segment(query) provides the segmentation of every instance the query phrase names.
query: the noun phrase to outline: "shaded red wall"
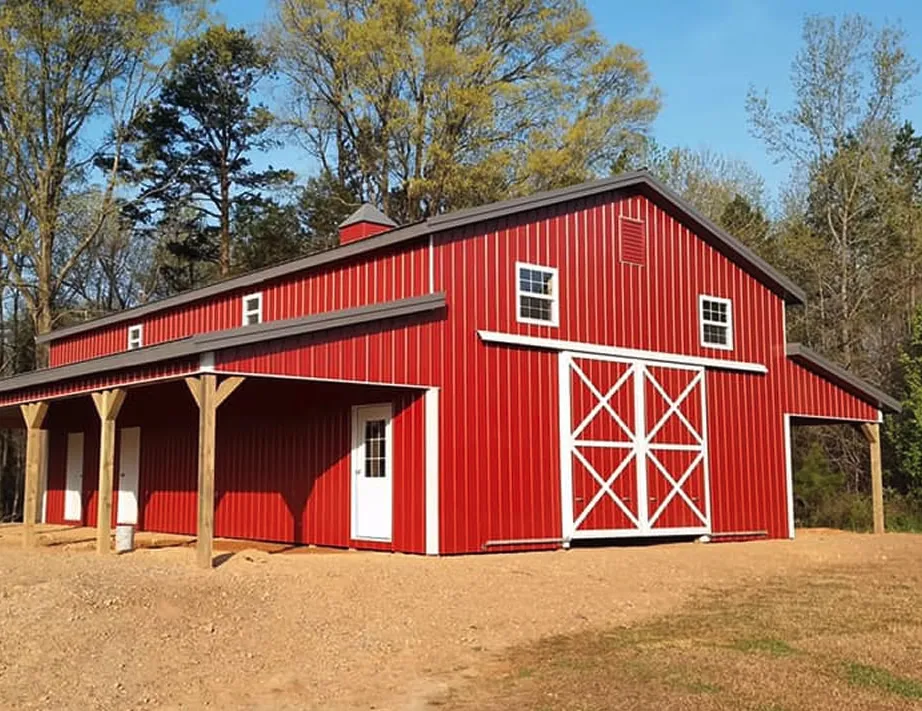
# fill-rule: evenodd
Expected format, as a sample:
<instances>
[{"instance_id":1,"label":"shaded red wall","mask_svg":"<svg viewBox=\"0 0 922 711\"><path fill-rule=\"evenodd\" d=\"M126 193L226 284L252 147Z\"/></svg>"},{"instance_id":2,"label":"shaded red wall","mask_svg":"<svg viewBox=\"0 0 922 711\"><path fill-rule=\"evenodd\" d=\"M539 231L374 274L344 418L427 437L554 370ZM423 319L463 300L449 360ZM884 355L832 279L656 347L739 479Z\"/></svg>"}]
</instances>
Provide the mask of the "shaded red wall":
<instances>
[{"instance_id":1,"label":"shaded red wall","mask_svg":"<svg viewBox=\"0 0 922 711\"><path fill-rule=\"evenodd\" d=\"M218 411L216 451L216 536L346 547L350 546L424 553L425 548L424 411L422 393L393 389L252 379L244 383ZM198 412L183 382L172 382L130 391L118 420L118 427L141 427L139 499L139 529L195 535L196 517ZM392 402L394 469L393 543L385 544L350 540L352 405ZM48 488L48 521L62 524L67 432L85 431L84 525L96 525L99 425L88 397L53 404L48 426L52 428ZM117 490L113 497L113 512L117 511Z\"/></svg>"}]
</instances>

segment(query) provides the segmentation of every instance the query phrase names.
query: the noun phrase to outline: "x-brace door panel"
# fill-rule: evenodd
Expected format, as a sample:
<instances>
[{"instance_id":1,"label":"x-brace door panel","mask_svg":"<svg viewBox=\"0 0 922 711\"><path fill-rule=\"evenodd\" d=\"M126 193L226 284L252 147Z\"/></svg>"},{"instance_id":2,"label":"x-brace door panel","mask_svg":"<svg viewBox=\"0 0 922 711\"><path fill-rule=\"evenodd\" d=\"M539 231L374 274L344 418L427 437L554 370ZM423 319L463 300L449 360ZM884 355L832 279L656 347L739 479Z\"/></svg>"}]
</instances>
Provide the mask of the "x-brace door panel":
<instances>
[{"instance_id":1,"label":"x-brace door panel","mask_svg":"<svg viewBox=\"0 0 922 711\"><path fill-rule=\"evenodd\" d=\"M644 393L645 415L649 427L647 435L647 455L648 525L651 530L708 529L709 515L704 387L704 370L698 369L648 365L644 369Z\"/></svg>"},{"instance_id":2,"label":"x-brace door panel","mask_svg":"<svg viewBox=\"0 0 922 711\"><path fill-rule=\"evenodd\" d=\"M709 512L706 446L704 373L703 369L568 353L560 354L563 522L565 538L638 536L709 531Z\"/></svg>"}]
</instances>

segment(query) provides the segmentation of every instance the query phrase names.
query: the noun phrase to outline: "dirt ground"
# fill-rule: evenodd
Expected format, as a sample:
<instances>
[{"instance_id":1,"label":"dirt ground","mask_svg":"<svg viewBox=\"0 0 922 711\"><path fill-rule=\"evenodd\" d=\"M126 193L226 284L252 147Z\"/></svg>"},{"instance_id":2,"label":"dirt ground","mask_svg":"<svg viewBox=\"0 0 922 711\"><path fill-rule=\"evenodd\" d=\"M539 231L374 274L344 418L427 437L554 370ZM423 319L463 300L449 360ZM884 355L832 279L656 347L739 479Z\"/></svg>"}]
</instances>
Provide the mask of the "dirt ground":
<instances>
[{"instance_id":1,"label":"dirt ground","mask_svg":"<svg viewBox=\"0 0 922 711\"><path fill-rule=\"evenodd\" d=\"M233 708L252 709L425 709L436 705L481 706L464 701L507 692L493 683L524 648L564 634L573 639L613 629L640 630L705 598L731 600L735 591L778 590L849 569L873 590L876 579L915 575L902 586L919 587L922 536L804 533L795 541L769 541L740 544L682 544L440 558L354 552L319 555L290 555L247 549L228 552L213 572L192 567L194 550L178 544L119 556L98 557L83 544L56 545L23 552L15 528L0 526L0 708L147 709ZM845 585L843 595L864 604L861 591ZM810 598L794 598L791 604L810 610ZM909 658L918 659L919 648L909 647ZM481 697L465 692L475 686Z\"/></svg>"}]
</instances>

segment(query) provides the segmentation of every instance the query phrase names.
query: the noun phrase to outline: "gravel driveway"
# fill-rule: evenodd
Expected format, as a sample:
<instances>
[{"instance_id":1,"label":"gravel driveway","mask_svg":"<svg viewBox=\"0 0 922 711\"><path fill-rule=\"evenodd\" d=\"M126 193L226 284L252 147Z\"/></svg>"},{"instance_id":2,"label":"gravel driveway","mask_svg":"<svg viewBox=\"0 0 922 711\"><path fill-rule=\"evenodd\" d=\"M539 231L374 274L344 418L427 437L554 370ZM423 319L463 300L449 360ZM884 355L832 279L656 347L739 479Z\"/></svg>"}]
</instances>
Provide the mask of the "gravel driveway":
<instances>
[{"instance_id":1,"label":"gravel driveway","mask_svg":"<svg viewBox=\"0 0 922 711\"><path fill-rule=\"evenodd\" d=\"M190 548L143 550L120 557L101 558L88 552L48 549L26 552L0 541L0 708L148 709L216 707L258 709L315 708L416 709L465 677L477 676L505 647L548 635L587 628L629 624L672 610L706 587L711 589L888 557L922 560L922 537L807 533L794 542L772 541L742 544L680 544L428 559L394 554L352 552L282 555L243 550L212 572L193 568Z\"/></svg>"}]
</instances>

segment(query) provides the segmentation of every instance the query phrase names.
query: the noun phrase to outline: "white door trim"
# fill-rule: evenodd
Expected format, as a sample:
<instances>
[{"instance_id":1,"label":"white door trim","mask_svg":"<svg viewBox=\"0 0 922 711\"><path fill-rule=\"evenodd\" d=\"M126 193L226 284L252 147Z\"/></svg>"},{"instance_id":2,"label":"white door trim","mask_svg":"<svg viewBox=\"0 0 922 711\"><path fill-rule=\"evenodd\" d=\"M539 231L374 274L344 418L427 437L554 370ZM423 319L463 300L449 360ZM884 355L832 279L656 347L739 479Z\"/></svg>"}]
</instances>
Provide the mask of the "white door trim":
<instances>
[{"instance_id":1,"label":"white door trim","mask_svg":"<svg viewBox=\"0 0 922 711\"><path fill-rule=\"evenodd\" d=\"M788 538L793 540L795 536L794 513L794 501L793 478L791 425L791 414L783 414L785 464L785 470L787 497L787 510Z\"/></svg>"},{"instance_id":2,"label":"white door trim","mask_svg":"<svg viewBox=\"0 0 922 711\"><path fill-rule=\"evenodd\" d=\"M383 403L359 405L352 408L352 450L350 459L351 505L351 539L362 540L382 542L391 542L393 537L393 405L389 403ZM358 491L359 479L364 476L365 456L364 428L360 426L367 419L380 419L385 419L385 475L386 483L384 499L379 503L387 509L388 525L387 535L363 535L360 529L360 502L362 497Z\"/></svg>"},{"instance_id":3,"label":"white door trim","mask_svg":"<svg viewBox=\"0 0 922 711\"><path fill-rule=\"evenodd\" d=\"M39 484L41 501L41 505L39 523L47 523L48 474L50 450L49 446L50 430L40 430L41 435L40 444L42 453L41 458L42 465Z\"/></svg>"},{"instance_id":4,"label":"white door trim","mask_svg":"<svg viewBox=\"0 0 922 711\"><path fill-rule=\"evenodd\" d=\"M573 536L574 528L572 470L572 436L571 419L570 368L572 357L570 353L562 351L558 354L560 459L561 514L562 528L562 538L567 544Z\"/></svg>"},{"instance_id":5,"label":"white door trim","mask_svg":"<svg viewBox=\"0 0 922 711\"><path fill-rule=\"evenodd\" d=\"M424 394L425 423L425 496L426 555L438 555L440 551L439 530L439 388L428 388Z\"/></svg>"},{"instance_id":6,"label":"white door trim","mask_svg":"<svg viewBox=\"0 0 922 711\"><path fill-rule=\"evenodd\" d=\"M652 351L610 346L585 342L577 342L507 333L479 330L478 335L483 342L572 352L576 354L587 354L642 361L675 367L688 366L766 374L768 370L765 364L716 358L693 356L675 353Z\"/></svg>"},{"instance_id":7,"label":"white door trim","mask_svg":"<svg viewBox=\"0 0 922 711\"><path fill-rule=\"evenodd\" d=\"M119 438L118 498L117 502L116 523L137 525L140 505L140 469L141 427L127 427L120 429ZM133 442L135 446L132 460L126 462L126 446L128 442Z\"/></svg>"},{"instance_id":8,"label":"white door trim","mask_svg":"<svg viewBox=\"0 0 922 711\"><path fill-rule=\"evenodd\" d=\"M83 483L84 473L85 437L84 432L69 432L66 439L64 497L63 521L83 522ZM70 484L77 484L76 488L72 488Z\"/></svg>"}]
</instances>

